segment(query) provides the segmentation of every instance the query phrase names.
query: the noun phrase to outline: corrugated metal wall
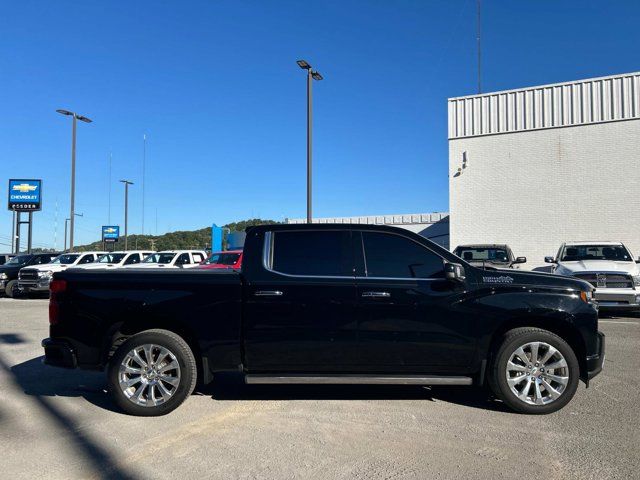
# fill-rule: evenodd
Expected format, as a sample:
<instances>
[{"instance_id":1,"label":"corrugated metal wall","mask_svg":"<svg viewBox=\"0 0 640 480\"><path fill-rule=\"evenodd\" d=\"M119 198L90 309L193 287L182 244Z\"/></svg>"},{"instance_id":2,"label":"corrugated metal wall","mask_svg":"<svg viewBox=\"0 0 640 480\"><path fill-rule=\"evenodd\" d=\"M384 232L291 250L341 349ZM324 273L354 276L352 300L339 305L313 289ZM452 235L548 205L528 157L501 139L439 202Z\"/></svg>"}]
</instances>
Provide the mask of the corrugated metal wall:
<instances>
[{"instance_id":1,"label":"corrugated metal wall","mask_svg":"<svg viewBox=\"0 0 640 480\"><path fill-rule=\"evenodd\" d=\"M464 97L452 98L448 100L449 118L448 134L450 139L549 128L598 123L636 118L640 118L640 72L607 77L507 91Z\"/></svg>"}]
</instances>

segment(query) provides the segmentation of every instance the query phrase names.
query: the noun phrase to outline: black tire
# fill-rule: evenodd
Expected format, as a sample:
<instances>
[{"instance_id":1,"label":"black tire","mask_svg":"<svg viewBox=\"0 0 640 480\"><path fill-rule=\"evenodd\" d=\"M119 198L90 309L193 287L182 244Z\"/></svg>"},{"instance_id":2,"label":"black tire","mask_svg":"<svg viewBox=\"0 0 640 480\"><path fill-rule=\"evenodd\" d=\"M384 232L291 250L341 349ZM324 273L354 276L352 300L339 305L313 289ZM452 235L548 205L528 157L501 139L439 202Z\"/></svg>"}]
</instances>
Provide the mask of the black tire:
<instances>
[{"instance_id":1,"label":"black tire","mask_svg":"<svg viewBox=\"0 0 640 480\"><path fill-rule=\"evenodd\" d=\"M574 396L578 386L580 373L579 363L574 351L561 337L549 331L532 327L525 327L512 330L505 334L494 355L488 378L491 389L498 398L515 411L528 414L548 414L562 409ZM565 374L568 378L566 385L559 397L546 404L532 404L519 398L512 390L507 379L507 363L519 347L535 342L542 342L557 349L566 362ZM537 379L534 375L534 380L531 380L534 390ZM521 389L527 388L526 379L519 385L525 385ZM536 372L544 378L544 373ZM546 390L542 386L543 396Z\"/></svg>"},{"instance_id":2,"label":"black tire","mask_svg":"<svg viewBox=\"0 0 640 480\"><path fill-rule=\"evenodd\" d=\"M159 416L164 415L172 411L182 404L193 391L197 380L197 371L196 362L192 351L183 338L171 331L158 329L154 329L141 332L130 337L119 346L110 360L108 367L108 382L109 390L116 404L126 413L138 416ZM180 368L173 371L178 373L177 378L179 382L174 388L166 382L162 385L171 388L172 395L160 405L141 405L130 399L120 385L121 376L120 368L130 352L144 345L152 345L165 348L173 355ZM147 402L151 402L149 388L142 393L146 393ZM163 396L158 386L151 390L159 395ZM130 388L136 389L142 386L142 381ZM155 361L161 361L158 357ZM167 362L171 361L171 357Z\"/></svg>"},{"instance_id":3,"label":"black tire","mask_svg":"<svg viewBox=\"0 0 640 480\"><path fill-rule=\"evenodd\" d=\"M5 287L5 295L8 297L12 298L14 297L13 290L15 284L17 283L16 280L12 280L8 282Z\"/></svg>"}]
</instances>

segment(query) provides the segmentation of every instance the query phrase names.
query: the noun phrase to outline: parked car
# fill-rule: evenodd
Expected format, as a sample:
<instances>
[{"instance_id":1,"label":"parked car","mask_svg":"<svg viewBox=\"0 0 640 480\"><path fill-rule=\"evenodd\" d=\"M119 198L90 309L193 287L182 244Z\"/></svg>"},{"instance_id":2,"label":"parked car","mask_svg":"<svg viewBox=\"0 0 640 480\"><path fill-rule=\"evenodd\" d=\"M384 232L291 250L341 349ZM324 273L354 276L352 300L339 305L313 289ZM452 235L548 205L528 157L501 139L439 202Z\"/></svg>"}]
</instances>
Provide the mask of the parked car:
<instances>
[{"instance_id":1,"label":"parked car","mask_svg":"<svg viewBox=\"0 0 640 480\"><path fill-rule=\"evenodd\" d=\"M89 263L75 266L74 268L79 268L92 270L119 267L130 265L139 265L145 258L154 253L150 251L117 251L106 253L99 257L97 261L93 263Z\"/></svg>"},{"instance_id":2,"label":"parked car","mask_svg":"<svg viewBox=\"0 0 640 480\"><path fill-rule=\"evenodd\" d=\"M462 245L455 248L454 254L471 264L480 267L489 266L499 268L519 268L519 264L527 263L526 257L515 257L511 249L508 245L500 244L476 244L472 245Z\"/></svg>"},{"instance_id":3,"label":"parked car","mask_svg":"<svg viewBox=\"0 0 640 480\"><path fill-rule=\"evenodd\" d=\"M169 251L163 251L154 253L145 258L140 264L126 266L122 268L148 269L167 268L192 268L197 266L207 258L206 252L198 250L173 250Z\"/></svg>"},{"instance_id":4,"label":"parked car","mask_svg":"<svg viewBox=\"0 0 640 480\"><path fill-rule=\"evenodd\" d=\"M0 253L0 266L1 266L7 263L11 258L15 257L15 254Z\"/></svg>"},{"instance_id":5,"label":"parked car","mask_svg":"<svg viewBox=\"0 0 640 480\"><path fill-rule=\"evenodd\" d=\"M550 256L545 257L545 262L553 264L552 271L557 274L572 276L587 281L596 287L595 298L601 309L617 309L640 310L640 267L632 255L625 245L619 242L573 242L562 244L555 258Z\"/></svg>"},{"instance_id":6,"label":"parked car","mask_svg":"<svg viewBox=\"0 0 640 480\"><path fill-rule=\"evenodd\" d=\"M49 291L49 285L52 279L54 273L73 267L94 262L102 255L107 252L74 252L60 254L49 263L41 265L29 266L21 269L18 276L17 294L41 293Z\"/></svg>"},{"instance_id":7,"label":"parked car","mask_svg":"<svg viewBox=\"0 0 640 480\"><path fill-rule=\"evenodd\" d=\"M59 253L40 253L36 254L20 254L14 257L5 264L0 267L0 292L10 297L14 297L14 289L17 287L19 271L23 268L38 265L47 264L59 255Z\"/></svg>"},{"instance_id":8,"label":"parked car","mask_svg":"<svg viewBox=\"0 0 640 480\"><path fill-rule=\"evenodd\" d=\"M243 250L228 250L230 251L214 252L203 262L196 268L203 269L241 269L242 261Z\"/></svg>"},{"instance_id":9,"label":"parked car","mask_svg":"<svg viewBox=\"0 0 640 480\"><path fill-rule=\"evenodd\" d=\"M488 384L507 406L522 413L549 413L564 407L574 395L580 379L587 383L602 370L605 336L598 331L598 312L592 300L593 285L578 279L534 272L480 270L430 241L406 230L379 225L261 225L248 229L241 271L165 270L149 271L118 269L97 273L74 269L54 274L49 310L50 338L43 340L46 365L107 369L109 388L117 405L129 414L149 416L166 414L182 403L193 390L198 378L208 384L216 372L242 371L247 383L474 385Z\"/></svg>"}]
</instances>

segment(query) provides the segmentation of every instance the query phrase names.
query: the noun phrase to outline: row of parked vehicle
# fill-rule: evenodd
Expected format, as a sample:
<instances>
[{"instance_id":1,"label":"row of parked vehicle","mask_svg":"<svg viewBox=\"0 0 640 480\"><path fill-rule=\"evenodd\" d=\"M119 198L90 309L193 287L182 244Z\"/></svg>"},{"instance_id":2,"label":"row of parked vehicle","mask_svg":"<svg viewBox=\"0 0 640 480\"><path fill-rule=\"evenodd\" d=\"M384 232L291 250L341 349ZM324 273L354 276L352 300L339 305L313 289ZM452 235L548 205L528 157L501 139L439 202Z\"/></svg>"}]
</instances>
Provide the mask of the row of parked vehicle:
<instances>
[{"instance_id":1,"label":"row of parked vehicle","mask_svg":"<svg viewBox=\"0 0 640 480\"><path fill-rule=\"evenodd\" d=\"M30 293L47 292L54 273L73 268L88 270L96 270L120 268L153 269L189 268L218 269L222 268L239 269L242 261L242 251L215 252L208 256L203 250L174 250L157 252L136 250L137 251L46 253L24 254L17 255L5 254L0 255L0 292L10 297L25 295Z\"/></svg>"},{"instance_id":2,"label":"row of parked vehicle","mask_svg":"<svg viewBox=\"0 0 640 480\"><path fill-rule=\"evenodd\" d=\"M559 275L572 276L587 281L595 287L595 299L601 309L615 309L640 310L640 256L636 260L628 248L621 242L599 241L601 242L571 242L562 244L556 255L544 257L545 262L551 265L549 271ZM528 260L524 257L515 257L508 245L462 245L453 250L456 255L473 265L485 268L517 268Z\"/></svg>"}]
</instances>

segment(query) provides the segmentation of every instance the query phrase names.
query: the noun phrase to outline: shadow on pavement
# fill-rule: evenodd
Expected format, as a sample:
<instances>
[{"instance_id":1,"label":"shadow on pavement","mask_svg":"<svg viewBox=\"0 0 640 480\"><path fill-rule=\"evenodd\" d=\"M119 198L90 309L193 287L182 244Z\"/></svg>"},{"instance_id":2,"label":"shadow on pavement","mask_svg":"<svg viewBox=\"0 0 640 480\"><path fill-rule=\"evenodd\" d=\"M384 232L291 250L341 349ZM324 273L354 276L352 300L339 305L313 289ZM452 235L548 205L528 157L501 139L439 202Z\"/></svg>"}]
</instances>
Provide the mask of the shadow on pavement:
<instances>
[{"instance_id":1,"label":"shadow on pavement","mask_svg":"<svg viewBox=\"0 0 640 480\"><path fill-rule=\"evenodd\" d=\"M507 412L512 412L499 401L492 398L487 390L475 387L413 386L391 385L246 385L241 374L233 373L216 374L213 384L201 386L196 390L198 394L210 396L215 400L370 400L412 400L441 401L484 410Z\"/></svg>"},{"instance_id":2,"label":"shadow on pavement","mask_svg":"<svg viewBox=\"0 0 640 480\"><path fill-rule=\"evenodd\" d=\"M93 403L108 408L95 400L98 396L97 392L88 394L94 401L86 397L85 384L90 389L100 389L104 382L101 375L87 372L63 371L59 374L54 369L43 365L40 358L35 358L26 362L10 367L1 355L0 357L0 367L13 375L16 385L34 399L41 412L54 422L58 429L64 430L72 440L76 452L82 455L92 463L96 478L107 478L132 480L136 477L121 469L111 455L87 434L83 432L81 426L77 424L75 420L58 409L48 397L60 395L65 396L83 396ZM0 340L7 342L5 338Z\"/></svg>"},{"instance_id":3,"label":"shadow on pavement","mask_svg":"<svg viewBox=\"0 0 640 480\"><path fill-rule=\"evenodd\" d=\"M92 404L111 411L117 411L106 391L106 383L104 373L100 372L55 368L47 366L42 363L42 357L37 357L12 367L11 372L26 395L49 397L53 396L76 397L83 397Z\"/></svg>"}]
</instances>

